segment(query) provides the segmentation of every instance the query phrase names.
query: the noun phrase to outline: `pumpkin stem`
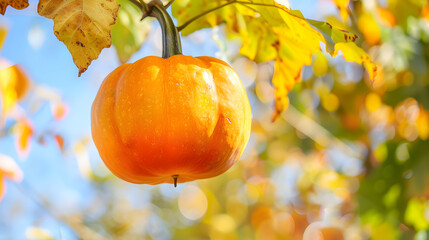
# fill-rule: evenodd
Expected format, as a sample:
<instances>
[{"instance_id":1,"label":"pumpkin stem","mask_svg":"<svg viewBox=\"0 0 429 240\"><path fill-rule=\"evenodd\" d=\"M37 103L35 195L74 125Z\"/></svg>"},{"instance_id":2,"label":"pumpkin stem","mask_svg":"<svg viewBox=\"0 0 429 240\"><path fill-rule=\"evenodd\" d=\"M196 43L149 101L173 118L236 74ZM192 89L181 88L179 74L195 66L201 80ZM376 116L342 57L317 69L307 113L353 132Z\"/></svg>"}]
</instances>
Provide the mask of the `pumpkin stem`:
<instances>
[{"instance_id":1,"label":"pumpkin stem","mask_svg":"<svg viewBox=\"0 0 429 240\"><path fill-rule=\"evenodd\" d=\"M163 50L162 57L165 59L175 55L179 55L183 53L182 52L180 36L179 32L177 28L174 24L164 5L159 1L156 0L149 3L150 10L149 16L155 17L159 21L162 31L162 38Z\"/></svg>"},{"instance_id":2,"label":"pumpkin stem","mask_svg":"<svg viewBox=\"0 0 429 240\"><path fill-rule=\"evenodd\" d=\"M172 177L174 181L174 187L177 187L177 183L178 177L180 175L175 174L177 175L172 175Z\"/></svg>"}]
</instances>

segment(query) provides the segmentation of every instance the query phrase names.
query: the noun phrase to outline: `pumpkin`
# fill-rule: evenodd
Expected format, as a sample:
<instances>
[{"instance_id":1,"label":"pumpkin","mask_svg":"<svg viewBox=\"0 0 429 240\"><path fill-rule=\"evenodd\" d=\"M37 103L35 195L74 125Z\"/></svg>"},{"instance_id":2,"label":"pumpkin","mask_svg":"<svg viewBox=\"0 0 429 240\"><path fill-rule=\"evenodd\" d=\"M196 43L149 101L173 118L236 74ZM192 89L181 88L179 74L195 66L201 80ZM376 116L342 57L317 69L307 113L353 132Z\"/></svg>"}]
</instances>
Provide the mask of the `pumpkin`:
<instances>
[{"instance_id":1,"label":"pumpkin","mask_svg":"<svg viewBox=\"0 0 429 240\"><path fill-rule=\"evenodd\" d=\"M102 159L106 165L115 175L129 182L143 184L175 183L189 181L217 176L231 167L241 155L250 136L251 120L251 111L246 92L238 76L227 63L212 57L192 57L181 54L180 34L160 1L152 1L150 6L150 15L159 19L163 32L163 57L149 56L130 64L121 65L105 78L92 105L91 118L92 137Z\"/></svg>"},{"instance_id":2,"label":"pumpkin","mask_svg":"<svg viewBox=\"0 0 429 240\"><path fill-rule=\"evenodd\" d=\"M251 111L246 92L239 78L232 68L223 61L210 57L193 57L181 55L176 55L166 59L152 56L143 58L134 63L120 66L107 76L101 86L92 106L92 136L102 159L110 170L119 177L129 182L153 184L174 182L175 178L179 182L184 182L217 176L231 167L241 155L250 135L251 119Z\"/></svg>"}]
</instances>

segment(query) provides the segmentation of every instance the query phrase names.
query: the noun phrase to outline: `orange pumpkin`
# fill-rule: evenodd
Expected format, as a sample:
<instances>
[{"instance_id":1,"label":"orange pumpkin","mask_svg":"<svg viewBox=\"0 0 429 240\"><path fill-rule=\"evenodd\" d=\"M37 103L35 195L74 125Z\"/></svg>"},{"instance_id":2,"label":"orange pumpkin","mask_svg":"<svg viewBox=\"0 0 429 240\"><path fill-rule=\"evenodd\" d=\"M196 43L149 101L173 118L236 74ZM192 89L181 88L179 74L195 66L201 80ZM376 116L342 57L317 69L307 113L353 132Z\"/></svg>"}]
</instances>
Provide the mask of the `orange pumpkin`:
<instances>
[{"instance_id":1,"label":"orange pumpkin","mask_svg":"<svg viewBox=\"0 0 429 240\"><path fill-rule=\"evenodd\" d=\"M143 58L134 63L120 66L107 76L101 86L92 106L92 137L101 157L109 169L120 178L133 183L155 184L184 182L217 176L231 167L241 155L250 136L251 120L251 111L246 92L238 76L226 62L210 57L193 57L181 55L180 34L161 1L150 1L148 14L159 20L163 34L163 58L151 56Z\"/></svg>"},{"instance_id":2,"label":"orange pumpkin","mask_svg":"<svg viewBox=\"0 0 429 240\"><path fill-rule=\"evenodd\" d=\"M184 182L217 176L231 167L240 156L249 138L251 123L251 111L246 92L238 76L226 62L210 57L193 57L181 55L175 55L166 59L152 56L143 58L132 64L124 64L108 75L102 84L92 106L92 136L101 157L107 166L115 175L129 182L151 184L179 182Z\"/></svg>"}]
</instances>

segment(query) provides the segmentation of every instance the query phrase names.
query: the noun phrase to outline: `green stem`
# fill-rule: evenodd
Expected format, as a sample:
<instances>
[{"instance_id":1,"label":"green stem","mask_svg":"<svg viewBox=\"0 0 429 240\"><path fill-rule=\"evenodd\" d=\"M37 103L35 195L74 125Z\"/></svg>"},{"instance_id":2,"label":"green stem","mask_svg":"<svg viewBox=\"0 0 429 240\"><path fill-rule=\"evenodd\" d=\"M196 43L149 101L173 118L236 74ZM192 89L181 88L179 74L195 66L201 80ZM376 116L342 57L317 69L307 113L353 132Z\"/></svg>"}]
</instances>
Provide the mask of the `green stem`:
<instances>
[{"instance_id":1,"label":"green stem","mask_svg":"<svg viewBox=\"0 0 429 240\"><path fill-rule=\"evenodd\" d=\"M162 32L162 38L163 50L162 57L166 59L172 56L182 54L180 35L178 29L174 24L170 16L160 1L153 1L154 5L150 5L151 12L150 10L149 16L155 17L159 22L161 26Z\"/></svg>"}]
</instances>

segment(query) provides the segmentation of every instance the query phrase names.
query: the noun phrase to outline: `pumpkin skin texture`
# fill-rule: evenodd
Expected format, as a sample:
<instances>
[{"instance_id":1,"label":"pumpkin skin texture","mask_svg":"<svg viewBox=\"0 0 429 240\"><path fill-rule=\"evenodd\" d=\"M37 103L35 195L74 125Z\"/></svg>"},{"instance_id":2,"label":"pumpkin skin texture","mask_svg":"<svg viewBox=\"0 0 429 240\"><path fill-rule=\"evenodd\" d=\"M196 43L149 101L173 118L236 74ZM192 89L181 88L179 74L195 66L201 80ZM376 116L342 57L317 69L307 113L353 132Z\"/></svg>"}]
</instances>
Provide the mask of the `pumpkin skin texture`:
<instances>
[{"instance_id":1,"label":"pumpkin skin texture","mask_svg":"<svg viewBox=\"0 0 429 240\"><path fill-rule=\"evenodd\" d=\"M231 167L241 155L249 139L251 127L251 111L246 92L238 76L227 63L212 57L193 57L181 55L175 55L166 59L153 56L142 58L134 63L121 65L106 77L101 86L93 103L91 113L92 137L102 159L108 168L117 176L132 183L145 184L173 183L176 174L178 183L217 176Z\"/></svg>"}]
</instances>

